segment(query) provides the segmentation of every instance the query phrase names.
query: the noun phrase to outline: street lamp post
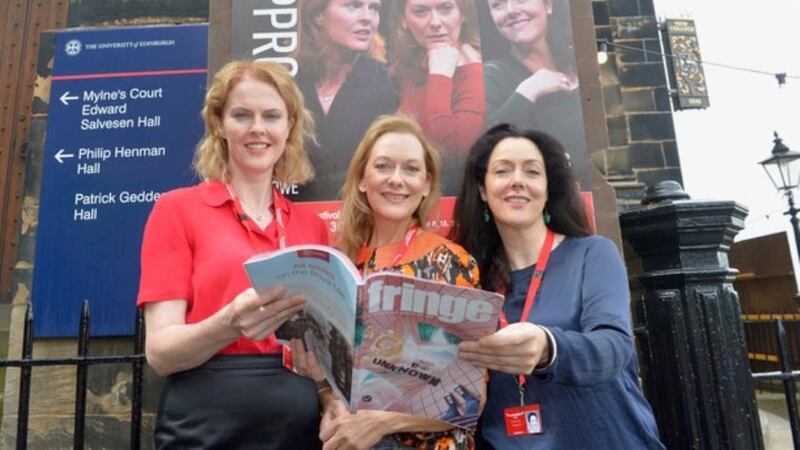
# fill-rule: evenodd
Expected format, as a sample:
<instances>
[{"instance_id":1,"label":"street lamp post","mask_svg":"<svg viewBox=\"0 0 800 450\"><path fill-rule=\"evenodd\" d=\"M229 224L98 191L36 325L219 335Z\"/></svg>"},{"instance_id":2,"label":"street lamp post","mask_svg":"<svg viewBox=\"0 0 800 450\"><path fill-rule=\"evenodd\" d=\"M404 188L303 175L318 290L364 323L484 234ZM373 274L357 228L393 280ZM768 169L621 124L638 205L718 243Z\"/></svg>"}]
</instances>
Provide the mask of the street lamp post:
<instances>
[{"instance_id":1,"label":"street lamp post","mask_svg":"<svg viewBox=\"0 0 800 450\"><path fill-rule=\"evenodd\" d=\"M793 190L798 187L798 173L797 166L794 162L800 160L800 152L791 151L782 141L777 132L774 133L772 156L760 162L776 189L784 194L788 202L789 208L784 214L790 216L790 221L792 225L797 253L800 258L800 227L797 215L800 210L795 206Z\"/></svg>"},{"instance_id":2,"label":"street lamp post","mask_svg":"<svg viewBox=\"0 0 800 450\"><path fill-rule=\"evenodd\" d=\"M794 203L793 194L791 190L786 191L786 195L788 202L789 208L784 214L790 216L790 221L792 225L795 241L796 250L798 251L798 258L800 258L800 228L798 225L798 221L797 214L800 210L796 208Z\"/></svg>"}]
</instances>

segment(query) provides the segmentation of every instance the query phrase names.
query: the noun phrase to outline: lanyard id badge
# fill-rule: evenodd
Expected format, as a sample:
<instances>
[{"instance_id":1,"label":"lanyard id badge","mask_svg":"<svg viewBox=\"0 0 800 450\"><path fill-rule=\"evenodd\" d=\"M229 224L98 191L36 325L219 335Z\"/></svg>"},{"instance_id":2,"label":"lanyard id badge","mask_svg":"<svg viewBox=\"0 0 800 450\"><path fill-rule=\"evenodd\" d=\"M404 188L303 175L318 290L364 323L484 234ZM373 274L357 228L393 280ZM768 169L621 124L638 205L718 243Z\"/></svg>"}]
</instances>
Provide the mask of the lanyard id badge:
<instances>
[{"instance_id":1,"label":"lanyard id badge","mask_svg":"<svg viewBox=\"0 0 800 450\"><path fill-rule=\"evenodd\" d=\"M417 226L413 226L406 231L406 232L403 240L394 255L389 266L387 267L392 267L397 265L411 246L418 231L419 227ZM369 259L371 253L369 249L366 245L362 245L357 256L356 266L363 272L366 267L367 260Z\"/></svg>"},{"instance_id":2,"label":"lanyard id badge","mask_svg":"<svg viewBox=\"0 0 800 450\"><path fill-rule=\"evenodd\" d=\"M504 413L504 417L507 435L511 437L540 434L544 432L541 416L541 407L537 404L531 404L518 407L505 408Z\"/></svg>"},{"instance_id":3,"label":"lanyard id badge","mask_svg":"<svg viewBox=\"0 0 800 450\"><path fill-rule=\"evenodd\" d=\"M504 408L504 419L507 435L511 437L540 434L544 433L541 408L539 404L525 404L525 391L526 379L523 374L518 374L517 380L519 391L519 406ZM527 293L522 313L519 322L526 322L536 298L553 246L555 235L549 228L543 245L540 251ZM502 328L508 325L508 321L505 315L501 310L500 326Z\"/></svg>"}]
</instances>

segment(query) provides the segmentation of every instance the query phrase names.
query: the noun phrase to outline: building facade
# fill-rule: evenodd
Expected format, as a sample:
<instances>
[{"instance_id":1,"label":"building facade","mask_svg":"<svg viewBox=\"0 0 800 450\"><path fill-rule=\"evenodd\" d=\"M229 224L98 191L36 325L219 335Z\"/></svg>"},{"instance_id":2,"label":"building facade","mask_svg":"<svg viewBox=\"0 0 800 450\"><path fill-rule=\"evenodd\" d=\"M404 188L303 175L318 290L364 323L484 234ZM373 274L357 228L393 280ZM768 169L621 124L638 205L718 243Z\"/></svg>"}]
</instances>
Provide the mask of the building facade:
<instances>
[{"instance_id":1,"label":"building facade","mask_svg":"<svg viewBox=\"0 0 800 450\"><path fill-rule=\"evenodd\" d=\"M38 189L27 183L41 166L42 138L44 134L49 93L46 52L46 30L80 27L189 23L224 20L211 14L215 6L207 0L78 0L50 2L25 0L0 3L3 25L0 36L0 104L0 320L0 352L8 350L8 357L19 357L24 304L29 303L38 212ZM581 79L581 83L600 84L606 126L598 135L604 143L590 152L591 163L615 191L616 205L604 206L600 213L609 216L639 203L645 186L663 180L682 181L668 90L658 36L658 27L652 0L593 0L590 5L594 31L582 33L579 39L602 39L643 50L623 50L609 46L609 61L591 73L599 73L598 80ZM112 448L127 447L131 386L130 368L122 365L103 365L90 370L86 442L89 447ZM75 371L71 366L34 369L29 439L31 448L58 448L71 440L75 392ZM10 447L15 441L19 369L6 371L1 446ZM149 439L161 381L149 373L145 383L144 419L145 449L153 444ZM75 339L52 339L36 341L34 357L73 357L78 347ZM134 349L128 338L101 338L92 341L92 354L128 354Z\"/></svg>"}]
</instances>

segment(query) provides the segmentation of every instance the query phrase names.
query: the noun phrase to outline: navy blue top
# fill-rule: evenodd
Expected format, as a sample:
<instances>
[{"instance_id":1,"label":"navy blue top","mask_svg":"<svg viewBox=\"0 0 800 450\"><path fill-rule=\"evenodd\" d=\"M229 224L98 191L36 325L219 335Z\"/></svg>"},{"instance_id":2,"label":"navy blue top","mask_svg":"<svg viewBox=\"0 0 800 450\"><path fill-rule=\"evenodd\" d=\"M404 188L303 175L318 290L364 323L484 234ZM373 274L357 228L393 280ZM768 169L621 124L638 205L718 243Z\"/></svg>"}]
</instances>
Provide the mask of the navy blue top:
<instances>
[{"instance_id":1,"label":"navy blue top","mask_svg":"<svg viewBox=\"0 0 800 450\"><path fill-rule=\"evenodd\" d=\"M505 408L520 405L516 376L500 372L490 371L488 398L479 429L481 448L512 449L663 449L652 412L641 392L637 377L637 366L630 322L628 282L625 269L617 249L612 242L602 237L594 236L582 238L566 238L553 250L528 321L549 327L557 343L557 357L553 366L543 373L528 376L525 393L526 404L540 404L544 434L508 438L502 413ZM510 323L519 321L534 267L511 272L504 308Z\"/></svg>"}]
</instances>

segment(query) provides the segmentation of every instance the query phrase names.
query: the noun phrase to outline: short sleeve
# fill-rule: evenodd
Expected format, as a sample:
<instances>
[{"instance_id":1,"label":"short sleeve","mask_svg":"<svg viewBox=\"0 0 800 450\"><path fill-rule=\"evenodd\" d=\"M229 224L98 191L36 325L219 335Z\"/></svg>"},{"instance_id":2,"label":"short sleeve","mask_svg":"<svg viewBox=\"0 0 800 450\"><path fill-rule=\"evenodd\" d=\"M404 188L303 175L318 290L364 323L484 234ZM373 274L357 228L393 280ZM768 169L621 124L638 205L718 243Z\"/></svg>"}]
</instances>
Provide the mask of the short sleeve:
<instances>
[{"instance_id":1,"label":"short sleeve","mask_svg":"<svg viewBox=\"0 0 800 450\"><path fill-rule=\"evenodd\" d=\"M177 299L184 299L191 304L192 248L182 219L179 214L177 198L168 194L156 201L145 227L141 255L141 274L137 305L140 307L149 302Z\"/></svg>"},{"instance_id":2,"label":"short sleeve","mask_svg":"<svg viewBox=\"0 0 800 450\"><path fill-rule=\"evenodd\" d=\"M474 258L467 253L462 261L465 275L462 279L457 280L457 285L473 288L480 288L480 279L478 265ZM464 260L466 260L466 264L463 264Z\"/></svg>"},{"instance_id":3,"label":"short sleeve","mask_svg":"<svg viewBox=\"0 0 800 450\"><path fill-rule=\"evenodd\" d=\"M448 248L453 252L456 257L456 263L458 267L455 278L451 280L451 283L458 286L472 288L480 288L480 278L478 265L474 257L470 254L462 247L453 243L449 243Z\"/></svg>"}]
</instances>

